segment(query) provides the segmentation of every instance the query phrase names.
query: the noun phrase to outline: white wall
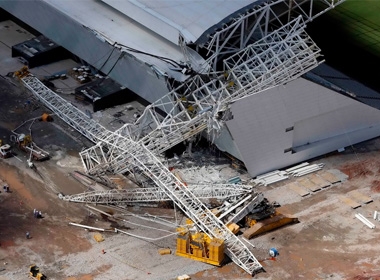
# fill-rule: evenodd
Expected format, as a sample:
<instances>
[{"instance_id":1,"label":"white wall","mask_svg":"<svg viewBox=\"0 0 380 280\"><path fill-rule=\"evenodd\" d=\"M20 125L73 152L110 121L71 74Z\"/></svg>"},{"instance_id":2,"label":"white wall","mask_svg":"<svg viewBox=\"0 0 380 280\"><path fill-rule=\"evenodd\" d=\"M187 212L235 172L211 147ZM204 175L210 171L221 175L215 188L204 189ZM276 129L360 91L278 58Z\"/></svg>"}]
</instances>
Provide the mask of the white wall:
<instances>
[{"instance_id":1,"label":"white wall","mask_svg":"<svg viewBox=\"0 0 380 280\"><path fill-rule=\"evenodd\" d=\"M304 79L300 78L283 86L279 86L237 101L231 106L233 117L227 124L249 173L254 176L276 169L282 168L350 145L376 137L380 135L380 111L376 109ZM283 152L290 147L296 152ZM286 128L292 128L294 129L286 132Z\"/></svg>"}]
</instances>

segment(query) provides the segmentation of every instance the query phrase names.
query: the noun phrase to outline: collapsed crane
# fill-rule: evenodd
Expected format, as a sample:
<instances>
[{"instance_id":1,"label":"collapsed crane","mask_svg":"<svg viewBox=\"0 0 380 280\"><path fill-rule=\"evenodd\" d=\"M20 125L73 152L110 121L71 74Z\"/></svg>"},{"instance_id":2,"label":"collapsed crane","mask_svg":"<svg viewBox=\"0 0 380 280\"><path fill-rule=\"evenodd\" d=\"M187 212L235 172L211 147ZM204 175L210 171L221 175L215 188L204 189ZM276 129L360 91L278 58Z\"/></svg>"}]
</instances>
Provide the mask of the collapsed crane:
<instances>
[{"instance_id":1,"label":"collapsed crane","mask_svg":"<svg viewBox=\"0 0 380 280\"><path fill-rule=\"evenodd\" d=\"M169 148L206 130L212 139L216 137L229 117L228 105L235 100L287 82L298 77L319 64L320 50L304 31L305 25L299 17L238 52L224 61L224 73L211 76L196 75L147 108L136 123L127 125L112 133L92 120L88 119L86 115L48 89L36 77L21 72L20 77L26 86L48 107L70 125L98 145L80 153L82 161L88 173L95 174L99 172L109 171L113 173L123 173L136 168L152 179L157 186L196 224L199 229L211 238L224 240L227 255L238 265L252 275L263 268L247 247L200 201L198 197L167 169L156 156ZM296 7L299 1L292 1Z\"/></svg>"},{"instance_id":2,"label":"collapsed crane","mask_svg":"<svg viewBox=\"0 0 380 280\"><path fill-rule=\"evenodd\" d=\"M172 173L156 158L153 153L144 146L118 134L119 141L127 146L123 147L118 146L116 142L107 148L121 150L129 147L133 150L128 152L129 162L135 167L142 171L155 182L158 187L162 189L165 193L183 212L187 216L196 223L199 229L212 238L223 239L226 247L226 253L230 259L247 272L252 275L263 268L253 254L241 240L230 231L224 223L220 220ZM82 133L95 142L102 141L114 133L108 130L88 117L77 108L53 92L34 76L25 71L17 74L26 86L43 103L71 126Z\"/></svg>"}]
</instances>

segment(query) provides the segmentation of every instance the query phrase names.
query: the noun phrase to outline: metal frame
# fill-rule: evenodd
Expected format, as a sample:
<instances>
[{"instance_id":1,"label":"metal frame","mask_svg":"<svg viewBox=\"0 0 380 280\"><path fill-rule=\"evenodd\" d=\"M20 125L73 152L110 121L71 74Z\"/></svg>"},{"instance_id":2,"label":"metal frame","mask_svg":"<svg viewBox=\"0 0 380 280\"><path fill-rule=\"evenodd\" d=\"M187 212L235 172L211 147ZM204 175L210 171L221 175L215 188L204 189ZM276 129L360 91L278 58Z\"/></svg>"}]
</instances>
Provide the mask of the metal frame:
<instances>
[{"instance_id":1,"label":"metal frame","mask_svg":"<svg viewBox=\"0 0 380 280\"><path fill-rule=\"evenodd\" d=\"M268 35L276 25L277 27L285 25L300 15L301 15L305 23L309 22L338 5L346 0L276 0L274 1L268 1L256 6L245 13L240 15L224 25L222 28L209 36L208 41L204 43L199 43L196 47L198 52L202 49L206 50L206 55L207 59L205 65L206 70L210 65L213 72L217 70L217 63L222 59L243 49L254 41Z\"/></svg>"},{"instance_id":2,"label":"metal frame","mask_svg":"<svg viewBox=\"0 0 380 280\"><path fill-rule=\"evenodd\" d=\"M154 188L138 188L118 190L94 191L71 195L61 195L60 198L65 201L87 203L93 204L120 205L131 204L145 202L157 202L171 200L162 189L156 187ZM187 187L191 190L198 199L208 199L213 198L223 200L234 197L241 198L252 193L252 187L250 186L225 184L217 184L213 185L191 185Z\"/></svg>"},{"instance_id":3,"label":"metal frame","mask_svg":"<svg viewBox=\"0 0 380 280\"><path fill-rule=\"evenodd\" d=\"M86 164L86 169L91 173L108 171L118 173L124 173L131 167L129 157L118 149L105 148L112 144L130 149L126 143L120 143L117 135L130 138L143 145L152 152L157 155L178 144L206 130L212 141L217 136L229 116L227 112L229 104L235 100L293 80L320 64L320 50L306 33L302 18L299 17L224 61L225 74L213 78L196 75L146 108L140 118L133 124L126 124L96 145L80 153Z\"/></svg>"},{"instance_id":4,"label":"metal frame","mask_svg":"<svg viewBox=\"0 0 380 280\"><path fill-rule=\"evenodd\" d=\"M226 245L226 254L239 266L252 275L263 268L253 254L241 240L236 236L195 196L191 190L187 187L156 158L146 147L127 138L109 131L103 131L104 128L100 126L95 130L91 122L85 114L79 113L76 117L75 115L79 110L70 103L61 104L64 100L46 87L35 76L29 75L21 79L24 83L38 99L65 121L80 132L82 131L94 139L98 137L105 137L99 141L104 141L106 134L111 134L113 141L109 141L105 142L105 150L117 150L124 153L129 158L129 162L133 163L134 167L140 170L153 180L156 184L184 213L188 217L195 222L199 229L212 238L218 238L224 240ZM83 126L88 126L92 131L88 133L83 130ZM75 120L70 119L71 115Z\"/></svg>"}]
</instances>

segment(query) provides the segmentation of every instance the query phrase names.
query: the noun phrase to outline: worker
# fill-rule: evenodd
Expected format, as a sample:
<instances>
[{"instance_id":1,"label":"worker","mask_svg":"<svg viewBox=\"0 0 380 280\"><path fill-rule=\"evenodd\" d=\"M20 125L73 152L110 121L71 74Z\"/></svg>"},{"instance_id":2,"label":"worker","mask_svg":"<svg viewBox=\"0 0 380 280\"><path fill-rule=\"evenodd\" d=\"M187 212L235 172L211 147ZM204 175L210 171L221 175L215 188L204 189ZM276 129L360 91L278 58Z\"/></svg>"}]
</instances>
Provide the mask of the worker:
<instances>
[{"instance_id":1,"label":"worker","mask_svg":"<svg viewBox=\"0 0 380 280\"><path fill-rule=\"evenodd\" d=\"M42 214L40 210L38 213L38 218L42 218Z\"/></svg>"},{"instance_id":2,"label":"worker","mask_svg":"<svg viewBox=\"0 0 380 280\"><path fill-rule=\"evenodd\" d=\"M29 239L30 237L30 233L28 232L26 232L26 239Z\"/></svg>"}]
</instances>

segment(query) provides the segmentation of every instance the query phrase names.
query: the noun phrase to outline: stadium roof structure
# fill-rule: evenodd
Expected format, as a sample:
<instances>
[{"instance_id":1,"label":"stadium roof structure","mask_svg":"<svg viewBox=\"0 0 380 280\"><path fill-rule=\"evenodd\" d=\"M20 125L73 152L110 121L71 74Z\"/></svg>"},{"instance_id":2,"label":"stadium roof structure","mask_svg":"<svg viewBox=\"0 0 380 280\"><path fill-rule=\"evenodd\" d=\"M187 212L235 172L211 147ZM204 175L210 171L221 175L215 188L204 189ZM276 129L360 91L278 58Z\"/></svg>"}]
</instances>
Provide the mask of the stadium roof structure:
<instances>
[{"instance_id":1,"label":"stadium roof structure","mask_svg":"<svg viewBox=\"0 0 380 280\"><path fill-rule=\"evenodd\" d=\"M119 0L101 0L129 17L175 44L178 44L178 39L181 35L186 43L198 43L207 41L207 35L213 33L239 14L243 14L250 9L252 9L259 4L265 2L265 0L251 0L229 1L214 0L210 1L181 1L165 0L161 1L143 0L117 1Z\"/></svg>"},{"instance_id":2,"label":"stadium roof structure","mask_svg":"<svg viewBox=\"0 0 380 280\"><path fill-rule=\"evenodd\" d=\"M196 71L206 73L210 71L215 71L220 60L241 50L276 29L286 24L300 15L305 23L312 20L319 15L333 8L345 0L296 0L292 1L284 0L251 0L229 1L214 0L210 1L146 0L130 0L126 1L108 0L95 1L91 0L68 1L56 0L39 0L45 3L91 30L99 38L147 63L154 66L178 80L185 80L174 69L181 68L181 64L186 64ZM14 1L19 3L24 1Z\"/></svg>"}]
</instances>

